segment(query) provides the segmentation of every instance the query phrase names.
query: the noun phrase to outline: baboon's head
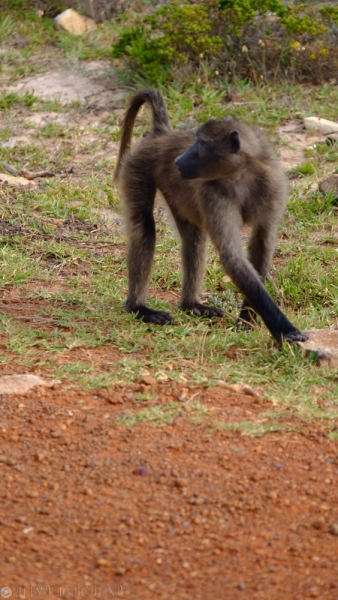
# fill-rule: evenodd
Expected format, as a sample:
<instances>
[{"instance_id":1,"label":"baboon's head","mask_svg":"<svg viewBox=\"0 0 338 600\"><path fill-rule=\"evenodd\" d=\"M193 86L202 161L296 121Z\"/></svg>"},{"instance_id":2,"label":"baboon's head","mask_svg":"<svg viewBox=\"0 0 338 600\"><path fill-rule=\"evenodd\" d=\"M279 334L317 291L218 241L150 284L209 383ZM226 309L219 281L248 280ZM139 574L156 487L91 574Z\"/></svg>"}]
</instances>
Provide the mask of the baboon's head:
<instances>
[{"instance_id":1,"label":"baboon's head","mask_svg":"<svg viewBox=\"0 0 338 600\"><path fill-rule=\"evenodd\" d=\"M202 179L206 180L227 179L236 179L243 164L244 158L241 152L241 144L240 133L232 119L227 119L223 121L217 120L212 120L205 123L196 130L196 134L197 140L186 152L176 158L175 162L182 176L187 179Z\"/></svg>"}]
</instances>

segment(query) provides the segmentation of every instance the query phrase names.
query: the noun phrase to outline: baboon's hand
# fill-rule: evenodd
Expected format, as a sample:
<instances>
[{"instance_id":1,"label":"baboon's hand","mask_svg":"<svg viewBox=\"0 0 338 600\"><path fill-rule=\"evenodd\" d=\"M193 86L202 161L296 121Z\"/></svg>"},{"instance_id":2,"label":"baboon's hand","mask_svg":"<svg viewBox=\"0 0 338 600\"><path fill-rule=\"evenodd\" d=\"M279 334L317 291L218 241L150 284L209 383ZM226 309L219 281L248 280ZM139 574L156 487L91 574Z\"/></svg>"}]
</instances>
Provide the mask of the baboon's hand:
<instances>
[{"instance_id":1,"label":"baboon's hand","mask_svg":"<svg viewBox=\"0 0 338 600\"><path fill-rule=\"evenodd\" d=\"M136 306L129 312L135 313L137 319L144 321L146 323L152 323L162 325L173 324L173 319L170 314L164 311L160 311L154 310L144 306Z\"/></svg>"},{"instance_id":2,"label":"baboon's hand","mask_svg":"<svg viewBox=\"0 0 338 600\"><path fill-rule=\"evenodd\" d=\"M308 339L308 335L296 329L286 334L282 334L282 338L284 342L285 341L292 343L297 342L303 342L307 340Z\"/></svg>"},{"instance_id":3,"label":"baboon's hand","mask_svg":"<svg viewBox=\"0 0 338 600\"><path fill-rule=\"evenodd\" d=\"M199 303L194 303L193 305L186 307L181 307L186 311L192 313L192 314L197 316L216 317L221 317L225 314L224 313L223 311L217 308L203 305Z\"/></svg>"}]
</instances>

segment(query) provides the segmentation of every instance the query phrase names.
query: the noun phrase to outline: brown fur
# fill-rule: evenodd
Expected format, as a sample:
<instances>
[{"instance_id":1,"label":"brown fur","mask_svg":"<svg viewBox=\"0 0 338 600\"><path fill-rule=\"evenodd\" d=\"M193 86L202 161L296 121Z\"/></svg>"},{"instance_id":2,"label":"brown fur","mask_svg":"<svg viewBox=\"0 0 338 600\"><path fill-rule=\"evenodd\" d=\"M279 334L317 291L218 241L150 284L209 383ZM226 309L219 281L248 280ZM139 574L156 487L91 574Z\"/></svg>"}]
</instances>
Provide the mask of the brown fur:
<instances>
[{"instance_id":1,"label":"brown fur","mask_svg":"<svg viewBox=\"0 0 338 600\"><path fill-rule=\"evenodd\" d=\"M273 336L279 341L286 339L290 341L306 339L289 321L272 300L262 282L267 275L274 250L277 228L286 204L287 184L282 168L269 143L261 132L231 119L207 121L194 132L175 131L171 128L162 94L155 90L146 90L133 96L125 117L115 177L119 183L125 206L126 225L129 242L128 253L129 289L126 309L145 321L163 324L173 322L168 313L153 310L145 306L155 246L155 225L153 213L156 190L160 190L172 213L182 240L183 285L180 306L194 313L221 317L222 311L198 303L204 272L206 241L208 235L218 250L223 267L245 296L240 319L248 322L252 321L252 310L260 314ZM143 104L147 104L152 111L153 129L135 148L131 149L132 131L137 114ZM240 231L244 223L253 226L248 248L248 258L243 254Z\"/></svg>"}]
</instances>

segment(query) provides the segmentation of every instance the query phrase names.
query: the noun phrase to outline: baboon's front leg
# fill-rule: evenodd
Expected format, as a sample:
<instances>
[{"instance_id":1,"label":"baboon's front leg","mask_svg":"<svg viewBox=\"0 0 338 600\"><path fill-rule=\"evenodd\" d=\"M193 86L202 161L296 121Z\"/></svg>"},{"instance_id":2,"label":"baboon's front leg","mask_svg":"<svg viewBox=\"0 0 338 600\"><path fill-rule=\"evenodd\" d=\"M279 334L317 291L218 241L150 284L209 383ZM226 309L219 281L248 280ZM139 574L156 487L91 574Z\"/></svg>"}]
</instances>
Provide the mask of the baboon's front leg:
<instances>
[{"instance_id":1,"label":"baboon's front leg","mask_svg":"<svg viewBox=\"0 0 338 600\"><path fill-rule=\"evenodd\" d=\"M226 211L223 202L218 209L214 206L213 214L208 215L208 224L210 235L219 252L221 261L225 270L254 309L261 317L274 338L280 343L284 340L292 342L307 340L307 335L298 330L287 318L275 303L265 288L256 270L243 253L241 243L240 234L241 218L235 208L230 206ZM217 199L213 198L215 206Z\"/></svg>"}]
</instances>

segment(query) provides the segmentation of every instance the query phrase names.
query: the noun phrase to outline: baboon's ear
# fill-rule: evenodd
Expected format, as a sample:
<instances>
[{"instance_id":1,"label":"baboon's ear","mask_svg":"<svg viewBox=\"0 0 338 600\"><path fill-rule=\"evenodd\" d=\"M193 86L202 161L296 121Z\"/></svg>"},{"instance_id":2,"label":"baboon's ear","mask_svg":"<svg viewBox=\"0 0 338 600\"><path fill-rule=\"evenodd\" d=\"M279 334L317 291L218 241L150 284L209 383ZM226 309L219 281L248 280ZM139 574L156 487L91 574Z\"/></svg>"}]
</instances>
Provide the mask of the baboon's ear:
<instances>
[{"instance_id":1,"label":"baboon's ear","mask_svg":"<svg viewBox=\"0 0 338 600\"><path fill-rule=\"evenodd\" d=\"M239 152L240 148L240 141L239 132L236 130L235 130L230 133L230 151L231 153L235 153Z\"/></svg>"}]
</instances>

